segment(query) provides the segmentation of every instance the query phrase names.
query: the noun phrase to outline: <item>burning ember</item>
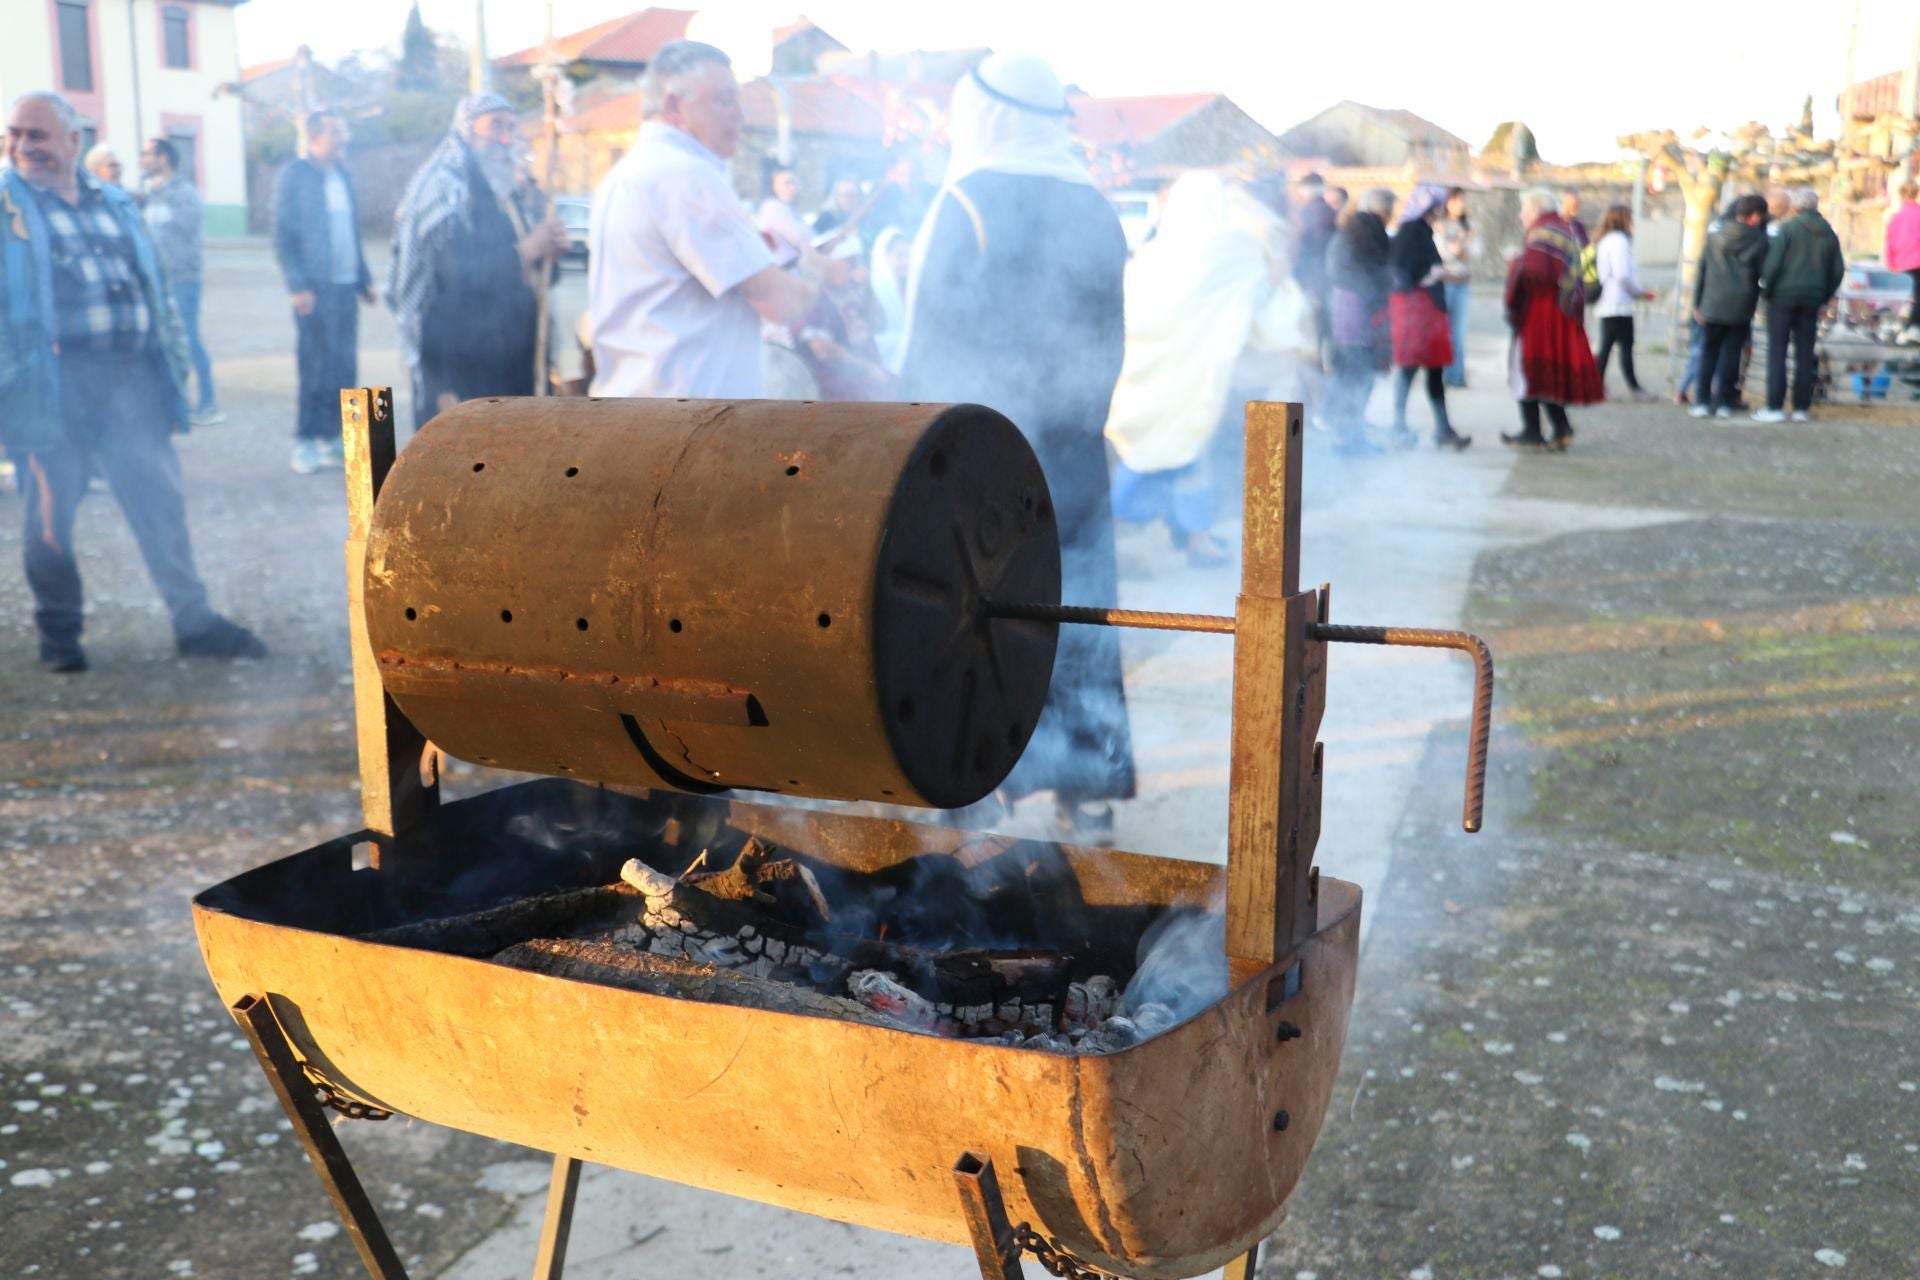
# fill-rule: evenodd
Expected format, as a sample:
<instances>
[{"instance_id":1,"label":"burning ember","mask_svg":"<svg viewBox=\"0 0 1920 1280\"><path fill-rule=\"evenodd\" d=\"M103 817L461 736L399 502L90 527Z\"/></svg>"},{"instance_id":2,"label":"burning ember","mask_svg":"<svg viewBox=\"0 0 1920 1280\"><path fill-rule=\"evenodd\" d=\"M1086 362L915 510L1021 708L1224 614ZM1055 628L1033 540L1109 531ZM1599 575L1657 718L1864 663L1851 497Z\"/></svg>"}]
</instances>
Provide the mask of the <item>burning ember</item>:
<instances>
[{"instance_id":1,"label":"burning ember","mask_svg":"<svg viewBox=\"0 0 1920 1280\"><path fill-rule=\"evenodd\" d=\"M834 1018L906 1031L1070 1054L1107 1053L1125 1049L1175 1025L1182 1016L1172 1004L1125 990L1124 976L1085 972L1066 951L975 945L968 936L982 933L978 901L963 902L975 917L971 924L899 896L898 887L835 882L837 902L806 863L755 836L723 870L704 870L706 852L676 878L633 858L620 869L621 883L553 893L467 915L400 926L368 935L368 940L475 954L514 967L673 997Z\"/></svg>"}]
</instances>

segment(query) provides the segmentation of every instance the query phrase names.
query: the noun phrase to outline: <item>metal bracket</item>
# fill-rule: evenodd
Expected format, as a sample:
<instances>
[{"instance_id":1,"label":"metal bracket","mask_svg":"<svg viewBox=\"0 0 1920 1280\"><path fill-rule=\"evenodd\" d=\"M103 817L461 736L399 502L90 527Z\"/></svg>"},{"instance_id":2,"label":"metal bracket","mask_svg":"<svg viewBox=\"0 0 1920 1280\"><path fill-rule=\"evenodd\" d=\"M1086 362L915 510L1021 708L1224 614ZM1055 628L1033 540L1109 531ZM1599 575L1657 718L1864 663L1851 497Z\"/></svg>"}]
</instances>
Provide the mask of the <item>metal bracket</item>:
<instances>
[{"instance_id":1,"label":"metal bracket","mask_svg":"<svg viewBox=\"0 0 1920 1280\"><path fill-rule=\"evenodd\" d=\"M397 456L391 389L384 387L342 389L340 396L349 533L345 546L348 611L364 825L373 837L373 865L377 868L423 824L439 804L439 754L386 693L367 630L363 607L366 548L376 497Z\"/></svg>"},{"instance_id":2,"label":"metal bracket","mask_svg":"<svg viewBox=\"0 0 1920 1280\"><path fill-rule=\"evenodd\" d=\"M954 1165L954 1174L977 1260L983 1280L1022 1280L1021 1255L1031 1251L1048 1274L1068 1280L1122 1280L1113 1274L1088 1265L1068 1253L1057 1240L1048 1240L1026 1222L1015 1225L1009 1221L991 1157L966 1151ZM1225 1280L1255 1280L1258 1248L1258 1244L1226 1265Z\"/></svg>"}]
</instances>

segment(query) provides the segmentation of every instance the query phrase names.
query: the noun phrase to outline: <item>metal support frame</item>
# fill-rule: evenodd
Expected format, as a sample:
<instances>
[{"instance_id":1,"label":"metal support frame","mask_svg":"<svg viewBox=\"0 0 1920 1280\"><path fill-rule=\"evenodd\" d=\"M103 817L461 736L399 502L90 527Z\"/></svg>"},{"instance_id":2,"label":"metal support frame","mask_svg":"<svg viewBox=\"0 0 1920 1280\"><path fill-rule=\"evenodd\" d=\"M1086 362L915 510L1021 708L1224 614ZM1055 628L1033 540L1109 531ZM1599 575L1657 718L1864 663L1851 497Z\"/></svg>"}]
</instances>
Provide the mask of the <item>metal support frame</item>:
<instances>
[{"instance_id":1,"label":"metal support frame","mask_svg":"<svg viewBox=\"0 0 1920 1280\"><path fill-rule=\"evenodd\" d=\"M232 1013L245 1035L368 1272L376 1280L406 1280L406 1272L329 1121L273 1012L266 995L247 995L233 1006Z\"/></svg>"}]
</instances>

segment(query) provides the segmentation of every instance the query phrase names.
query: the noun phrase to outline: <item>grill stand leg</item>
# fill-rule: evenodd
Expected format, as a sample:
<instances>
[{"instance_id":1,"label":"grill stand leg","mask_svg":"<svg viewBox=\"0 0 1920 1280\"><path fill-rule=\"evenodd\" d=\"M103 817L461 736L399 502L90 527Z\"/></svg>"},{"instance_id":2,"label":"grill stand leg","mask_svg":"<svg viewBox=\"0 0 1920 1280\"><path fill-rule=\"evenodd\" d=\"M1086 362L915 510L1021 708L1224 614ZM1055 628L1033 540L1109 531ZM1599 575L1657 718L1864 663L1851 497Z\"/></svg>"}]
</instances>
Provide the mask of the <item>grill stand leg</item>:
<instances>
[{"instance_id":1,"label":"grill stand leg","mask_svg":"<svg viewBox=\"0 0 1920 1280\"><path fill-rule=\"evenodd\" d=\"M582 1164L580 1160L565 1155L555 1155L538 1256L533 1275L535 1280L560 1280L564 1270L566 1254Z\"/></svg>"},{"instance_id":2,"label":"grill stand leg","mask_svg":"<svg viewBox=\"0 0 1920 1280\"><path fill-rule=\"evenodd\" d=\"M406 1272L308 1080L303 1073L264 995L248 995L235 1004L232 1010L362 1260L373 1280L406 1280Z\"/></svg>"},{"instance_id":3,"label":"grill stand leg","mask_svg":"<svg viewBox=\"0 0 1920 1280\"><path fill-rule=\"evenodd\" d=\"M1007 1215L991 1159L968 1151L955 1163L954 1174L983 1280L1023 1280L1019 1245Z\"/></svg>"},{"instance_id":4,"label":"grill stand leg","mask_svg":"<svg viewBox=\"0 0 1920 1280\"><path fill-rule=\"evenodd\" d=\"M407 1274L346 1154L264 995L247 995L230 1010L241 1027L372 1280L407 1280ZM573 1157L556 1155L533 1280L561 1280L582 1163Z\"/></svg>"},{"instance_id":5,"label":"grill stand leg","mask_svg":"<svg viewBox=\"0 0 1920 1280\"><path fill-rule=\"evenodd\" d=\"M1222 1280L1255 1280L1258 1273L1258 1258L1259 1246L1255 1245L1244 1254L1226 1264L1223 1270Z\"/></svg>"}]
</instances>

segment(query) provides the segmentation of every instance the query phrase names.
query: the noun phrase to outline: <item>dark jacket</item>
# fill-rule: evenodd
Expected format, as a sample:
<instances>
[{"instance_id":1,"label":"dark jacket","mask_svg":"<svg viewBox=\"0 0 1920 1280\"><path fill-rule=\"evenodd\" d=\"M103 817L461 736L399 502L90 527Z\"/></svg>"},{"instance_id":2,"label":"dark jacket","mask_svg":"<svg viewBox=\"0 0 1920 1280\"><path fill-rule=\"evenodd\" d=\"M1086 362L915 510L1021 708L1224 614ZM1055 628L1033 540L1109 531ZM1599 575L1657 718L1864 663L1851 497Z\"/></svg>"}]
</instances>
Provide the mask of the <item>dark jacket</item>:
<instances>
[{"instance_id":1,"label":"dark jacket","mask_svg":"<svg viewBox=\"0 0 1920 1280\"><path fill-rule=\"evenodd\" d=\"M59 444L63 435L50 231L40 205L26 183L12 168L0 168L0 444L20 456ZM146 226L130 197L117 187L101 187L106 204L132 246L156 337L153 357L164 366L174 393L166 418L176 431L187 427L187 407L184 392L189 367L186 336Z\"/></svg>"},{"instance_id":2,"label":"dark jacket","mask_svg":"<svg viewBox=\"0 0 1920 1280\"><path fill-rule=\"evenodd\" d=\"M1389 261L1391 241L1381 217L1368 211L1357 211L1349 214L1332 239L1327 252L1327 281L1332 288L1350 292L1361 299L1370 313L1386 306L1392 283Z\"/></svg>"},{"instance_id":3,"label":"dark jacket","mask_svg":"<svg viewBox=\"0 0 1920 1280\"><path fill-rule=\"evenodd\" d=\"M491 396L529 396L533 394L538 302L519 256L517 230L470 153L467 158L468 213L463 231L447 240L440 253L421 326L418 360L422 391L417 407L421 425L436 413L440 394L450 392L459 400Z\"/></svg>"},{"instance_id":4,"label":"dark jacket","mask_svg":"<svg viewBox=\"0 0 1920 1280\"><path fill-rule=\"evenodd\" d=\"M1322 197L1302 203L1298 211L1298 231L1295 244L1294 277L1304 291L1315 298L1325 293L1327 286L1327 254L1335 232L1338 215Z\"/></svg>"},{"instance_id":5,"label":"dark jacket","mask_svg":"<svg viewBox=\"0 0 1920 1280\"><path fill-rule=\"evenodd\" d=\"M1845 262L1836 233L1819 213L1809 209L1784 221L1773 239L1763 267L1761 289L1768 301L1786 306L1822 306L1836 294L1845 276Z\"/></svg>"},{"instance_id":6,"label":"dark jacket","mask_svg":"<svg viewBox=\"0 0 1920 1280\"><path fill-rule=\"evenodd\" d=\"M289 293L308 292L331 282L331 238L322 170L303 157L288 164L276 178L273 205L275 255ZM350 176L343 166L339 171L346 181L349 201L356 218L357 291L365 292L372 284L357 229L357 201Z\"/></svg>"},{"instance_id":7,"label":"dark jacket","mask_svg":"<svg viewBox=\"0 0 1920 1280\"><path fill-rule=\"evenodd\" d=\"M1709 237L1696 278L1693 305L1704 322L1725 325L1751 324L1758 303L1762 268L1768 254L1769 239L1762 229L1729 217L1718 224Z\"/></svg>"},{"instance_id":8,"label":"dark jacket","mask_svg":"<svg viewBox=\"0 0 1920 1280\"><path fill-rule=\"evenodd\" d=\"M1434 268L1442 266L1443 261L1437 246L1432 225L1423 218L1402 222L1392 236L1389 253L1392 289L1397 293L1423 288L1442 311L1446 309L1444 287L1437 279L1428 284L1428 278Z\"/></svg>"}]
</instances>

